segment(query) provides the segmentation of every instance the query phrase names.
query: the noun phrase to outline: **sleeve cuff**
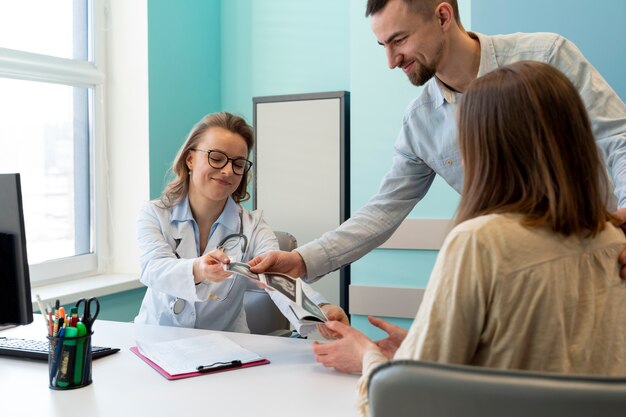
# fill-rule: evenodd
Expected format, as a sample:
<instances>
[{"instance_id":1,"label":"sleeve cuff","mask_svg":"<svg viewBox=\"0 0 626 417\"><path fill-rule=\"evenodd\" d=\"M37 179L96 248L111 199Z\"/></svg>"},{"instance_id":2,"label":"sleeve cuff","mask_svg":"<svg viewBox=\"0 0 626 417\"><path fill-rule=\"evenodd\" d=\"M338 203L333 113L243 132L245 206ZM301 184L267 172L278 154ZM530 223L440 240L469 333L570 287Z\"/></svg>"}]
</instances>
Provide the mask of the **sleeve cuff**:
<instances>
[{"instance_id":1,"label":"sleeve cuff","mask_svg":"<svg viewBox=\"0 0 626 417\"><path fill-rule=\"evenodd\" d=\"M302 278L305 282L310 283L314 282L330 271L330 262L326 252L323 248L317 241L313 241L298 248L295 251L299 253L305 263L306 273Z\"/></svg>"}]
</instances>

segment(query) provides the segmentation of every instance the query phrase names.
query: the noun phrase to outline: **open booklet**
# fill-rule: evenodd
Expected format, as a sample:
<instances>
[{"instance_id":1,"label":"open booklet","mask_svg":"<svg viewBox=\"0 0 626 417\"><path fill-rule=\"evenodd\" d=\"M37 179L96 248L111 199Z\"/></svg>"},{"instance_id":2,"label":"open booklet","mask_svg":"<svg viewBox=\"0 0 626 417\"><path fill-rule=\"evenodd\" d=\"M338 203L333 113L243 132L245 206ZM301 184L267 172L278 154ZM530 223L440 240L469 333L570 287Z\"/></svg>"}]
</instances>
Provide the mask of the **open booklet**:
<instances>
[{"instance_id":1,"label":"open booklet","mask_svg":"<svg viewBox=\"0 0 626 417\"><path fill-rule=\"evenodd\" d=\"M263 274L256 274L251 272L248 265L244 263L232 262L226 268L253 281L258 285L266 290L283 315L288 318L290 322L301 335L308 333L314 329L314 325L325 323L328 319L318 305L307 295L307 291L311 291L310 287L299 278L294 278L284 274L272 272L267 272Z\"/></svg>"}]
</instances>

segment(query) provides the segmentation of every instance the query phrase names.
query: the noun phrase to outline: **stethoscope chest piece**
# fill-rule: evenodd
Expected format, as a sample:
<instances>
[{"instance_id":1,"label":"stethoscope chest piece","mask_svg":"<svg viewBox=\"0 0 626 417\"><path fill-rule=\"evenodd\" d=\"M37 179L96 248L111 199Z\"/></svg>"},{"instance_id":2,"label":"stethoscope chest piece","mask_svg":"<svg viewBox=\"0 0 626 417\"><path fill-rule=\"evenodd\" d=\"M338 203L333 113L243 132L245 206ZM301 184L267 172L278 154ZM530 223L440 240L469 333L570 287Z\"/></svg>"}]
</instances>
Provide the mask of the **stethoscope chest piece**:
<instances>
[{"instance_id":1,"label":"stethoscope chest piece","mask_svg":"<svg viewBox=\"0 0 626 417\"><path fill-rule=\"evenodd\" d=\"M186 303L185 299L180 298L176 298L172 303L171 301L171 308L172 312L176 315L180 314L184 310Z\"/></svg>"}]
</instances>

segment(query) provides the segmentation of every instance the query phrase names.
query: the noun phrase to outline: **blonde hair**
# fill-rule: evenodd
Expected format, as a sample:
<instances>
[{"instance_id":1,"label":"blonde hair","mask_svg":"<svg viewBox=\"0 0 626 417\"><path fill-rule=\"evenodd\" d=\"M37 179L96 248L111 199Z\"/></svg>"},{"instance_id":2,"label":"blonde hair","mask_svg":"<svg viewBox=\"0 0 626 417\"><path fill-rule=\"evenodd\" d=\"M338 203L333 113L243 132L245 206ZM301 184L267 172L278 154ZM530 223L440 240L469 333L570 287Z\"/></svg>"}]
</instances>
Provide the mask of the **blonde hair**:
<instances>
[{"instance_id":1,"label":"blonde hair","mask_svg":"<svg viewBox=\"0 0 626 417\"><path fill-rule=\"evenodd\" d=\"M253 128L241 117L227 112L220 112L207 115L202 118L191 130L186 140L180 149L176 157L170 170L174 177L167 185L160 199L164 206L168 208L179 202L188 194L189 188L189 170L186 163L186 159L189 152L197 146L205 132L214 127L219 127L241 136L246 143L249 155L254 144ZM239 187L235 190L231 196L235 202L245 201L250 198L247 188L250 170L243 174Z\"/></svg>"}]
</instances>

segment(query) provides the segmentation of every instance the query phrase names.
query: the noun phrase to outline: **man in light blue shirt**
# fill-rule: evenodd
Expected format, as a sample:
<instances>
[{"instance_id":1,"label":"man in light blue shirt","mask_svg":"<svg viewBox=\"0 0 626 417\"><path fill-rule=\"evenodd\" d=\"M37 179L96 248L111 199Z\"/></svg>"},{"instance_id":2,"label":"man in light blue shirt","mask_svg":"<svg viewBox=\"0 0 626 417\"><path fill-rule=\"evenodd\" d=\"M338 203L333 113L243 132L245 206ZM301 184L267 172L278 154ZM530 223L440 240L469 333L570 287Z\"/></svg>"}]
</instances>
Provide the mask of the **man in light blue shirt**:
<instances>
[{"instance_id":1,"label":"man in light blue shirt","mask_svg":"<svg viewBox=\"0 0 626 417\"><path fill-rule=\"evenodd\" d=\"M422 94L408 105L396 143L392 167L384 178L377 194L362 208L338 228L290 253L270 252L250 261L254 271L274 270L311 281L358 259L387 240L429 189L436 174L440 175L459 193L463 183L463 171L456 139L456 109L463 92L473 80L499 67L522 60L531 60L545 62L561 70L576 86L589 113L597 143L614 181L617 216L626 221L626 162L626 106L602 77L571 42L557 34L544 33L489 36L465 31L460 21L456 0L369 0L365 16L371 16L372 31L386 51L389 67L402 69L414 85L425 85ZM625 251L619 259L624 265Z\"/></svg>"}]
</instances>

